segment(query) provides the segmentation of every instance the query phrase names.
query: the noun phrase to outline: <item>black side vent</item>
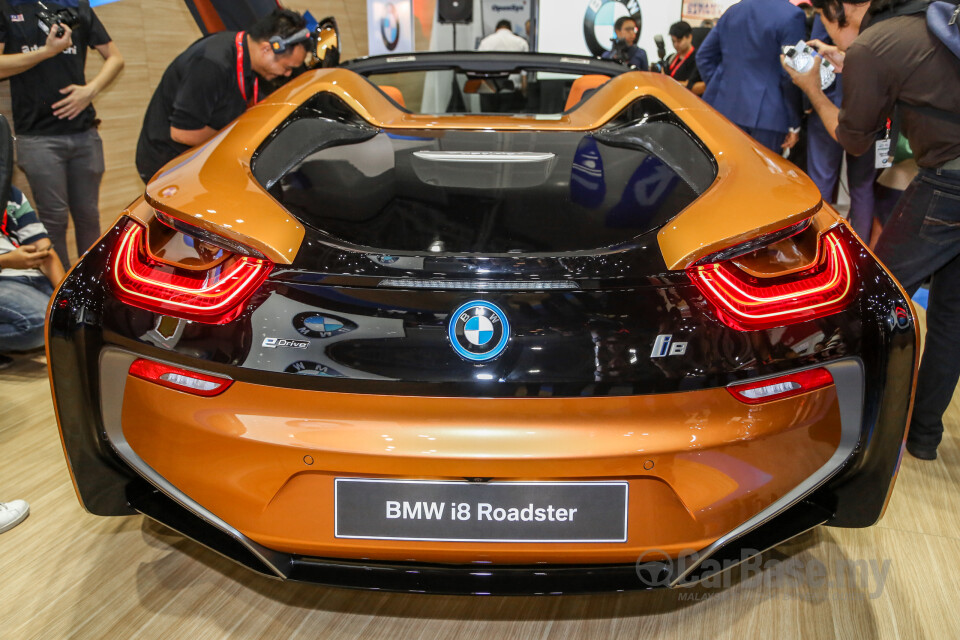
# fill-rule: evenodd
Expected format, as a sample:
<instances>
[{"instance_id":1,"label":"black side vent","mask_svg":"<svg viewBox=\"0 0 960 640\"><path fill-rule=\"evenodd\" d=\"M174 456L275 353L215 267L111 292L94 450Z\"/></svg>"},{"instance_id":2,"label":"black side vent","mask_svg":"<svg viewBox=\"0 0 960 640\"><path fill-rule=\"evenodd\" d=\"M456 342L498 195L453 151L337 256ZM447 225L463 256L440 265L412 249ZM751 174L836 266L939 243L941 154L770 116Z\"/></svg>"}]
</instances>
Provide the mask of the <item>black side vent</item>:
<instances>
[{"instance_id":1,"label":"black side vent","mask_svg":"<svg viewBox=\"0 0 960 640\"><path fill-rule=\"evenodd\" d=\"M266 189L270 190L283 175L310 155L326 148L365 141L376 135L379 130L362 119L337 96L328 92L321 92L311 98L293 112L260 146L254 154L251 163L254 176Z\"/></svg>"},{"instance_id":2,"label":"black side vent","mask_svg":"<svg viewBox=\"0 0 960 640\"><path fill-rule=\"evenodd\" d=\"M605 126L593 135L597 140L609 146L646 151L656 156L668 166L699 196L717 179L718 169L713 155L677 116L657 99L647 96L636 100L626 107Z\"/></svg>"}]
</instances>

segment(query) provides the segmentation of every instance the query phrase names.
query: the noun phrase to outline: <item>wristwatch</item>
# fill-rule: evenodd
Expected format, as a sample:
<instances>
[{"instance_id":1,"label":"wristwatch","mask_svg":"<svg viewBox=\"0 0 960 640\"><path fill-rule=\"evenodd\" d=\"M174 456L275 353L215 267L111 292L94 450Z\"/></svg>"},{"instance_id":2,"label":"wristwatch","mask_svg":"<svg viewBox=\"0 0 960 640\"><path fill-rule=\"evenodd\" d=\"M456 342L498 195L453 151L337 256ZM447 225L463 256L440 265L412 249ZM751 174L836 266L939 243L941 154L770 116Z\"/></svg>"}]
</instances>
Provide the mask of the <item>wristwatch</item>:
<instances>
[{"instance_id":1,"label":"wristwatch","mask_svg":"<svg viewBox=\"0 0 960 640\"><path fill-rule=\"evenodd\" d=\"M799 134L801 130L801 127L790 127L789 129L788 127L788 132L794 134Z\"/></svg>"}]
</instances>

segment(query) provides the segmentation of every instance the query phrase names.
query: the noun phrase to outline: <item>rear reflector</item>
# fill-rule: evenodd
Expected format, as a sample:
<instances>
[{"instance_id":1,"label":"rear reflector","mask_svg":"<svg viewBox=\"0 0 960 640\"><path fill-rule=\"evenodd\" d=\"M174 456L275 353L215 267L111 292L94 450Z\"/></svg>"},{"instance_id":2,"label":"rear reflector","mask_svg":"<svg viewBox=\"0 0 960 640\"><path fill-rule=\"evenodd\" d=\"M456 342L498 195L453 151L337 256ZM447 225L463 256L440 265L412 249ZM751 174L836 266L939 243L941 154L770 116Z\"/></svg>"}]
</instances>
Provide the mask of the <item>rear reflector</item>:
<instances>
[{"instance_id":1,"label":"rear reflector","mask_svg":"<svg viewBox=\"0 0 960 640\"><path fill-rule=\"evenodd\" d=\"M791 397L830 385L834 382L828 370L824 368L817 368L793 373L780 377L753 382L732 384L726 388L734 397L746 404L758 404Z\"/></svg>"},{"instance_id":2,"label":"rear reflector","mask_svg":"<svg viewBox=\"0 0 960 640\"><path fill-rule=\"evenodd\" d=\"M112 283L116 296L127 304L167 315L209 324L223 324L235 318L242 310L246 301L260 286L272 269L273 264L266 260L236 255L208 270L183 269L156 259L151 255L146 244L146 234L143 226L131 221L124 230L112 261Z\"/></svg>"},{"instance_id":3,"label":"rear reflector","mask_svg":"<svg viewBox=\"0 0 960 640\"><path fill-rule=\"evenodd\" d=\"M815 267L802 272L779 277L761 278L749 275L731 261L695 266L688 269L688 275L708 301L715 307L718 316L726 325L739 330L756 330L783 326L832 314L845 308L851 296L854 278L852 263L842 240L832 231L820 237L819 260Z\"/></svg>"},{"instance_id":4,"label":"rear reflector","mask_svg":"<svg viewBox=\"0 0 960 640\"><path fill-rule=\"evenodd\" d=\"M159 362L143 359L138 359L132 363L129 371L130 375L170 388L196 395L207 397L215 396L223 392L232 384L232 380L218 377L178 368Z\"/></svg>"}]
</instances>

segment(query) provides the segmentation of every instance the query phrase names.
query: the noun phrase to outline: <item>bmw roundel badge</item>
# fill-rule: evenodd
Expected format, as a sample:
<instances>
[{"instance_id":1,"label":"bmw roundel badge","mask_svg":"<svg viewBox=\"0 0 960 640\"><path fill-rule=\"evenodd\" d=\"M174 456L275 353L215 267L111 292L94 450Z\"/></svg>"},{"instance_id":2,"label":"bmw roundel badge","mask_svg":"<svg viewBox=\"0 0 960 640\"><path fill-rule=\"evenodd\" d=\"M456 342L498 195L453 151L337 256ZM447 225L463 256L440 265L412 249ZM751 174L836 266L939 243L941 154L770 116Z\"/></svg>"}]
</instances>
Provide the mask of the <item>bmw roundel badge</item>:
<instances>
[{"instance_id":1,"label":"bmw roundel badge","mask_svg":"<svg viewBox=\"0 0 960 640\"><path fill-rule=\"evenodd\" d=\"M305 312L296 315L293 320L294 328L302 335L313 338L328 338L352 331L357 328L356 324L346 319L324 313Z\"/></svg>"},{"instance_id":2,"label":"bmw roundel badge","mask_svg":"<svg viewBox=\"0 0 960 640\"><path fill-rule=\"evenodd\" d=\"M451 314L448 326L448 334L454 350L465 359L478 362L492 359L500 355L507 345L510 335L509 321L503 311L494 304L483 301L470 301L460 306Z\"/></svg>"}]
</instances>

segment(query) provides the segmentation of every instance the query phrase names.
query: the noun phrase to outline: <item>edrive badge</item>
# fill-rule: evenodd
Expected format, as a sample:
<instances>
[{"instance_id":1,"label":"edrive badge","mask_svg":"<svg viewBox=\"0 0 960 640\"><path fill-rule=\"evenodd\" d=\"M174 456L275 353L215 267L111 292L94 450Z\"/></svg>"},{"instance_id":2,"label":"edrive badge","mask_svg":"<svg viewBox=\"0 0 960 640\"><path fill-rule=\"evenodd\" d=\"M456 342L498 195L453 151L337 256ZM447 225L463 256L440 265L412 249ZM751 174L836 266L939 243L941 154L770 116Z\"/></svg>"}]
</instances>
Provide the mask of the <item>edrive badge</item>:
<instances>
[{"instance_id":1,"label":"edrive badge","mask_svg":"<svg viewBox=\"0 0 960 640\"><path fill-rule=\"evenodd\" d=\"M460 306L451 314L448 326L448 334L453 348L461 357L473 361L484 361L492 359L501 354L507 345L510 335L509 321L503 311L494 304L483 301L471 301Z\"/></svg>"}]
</instances>

